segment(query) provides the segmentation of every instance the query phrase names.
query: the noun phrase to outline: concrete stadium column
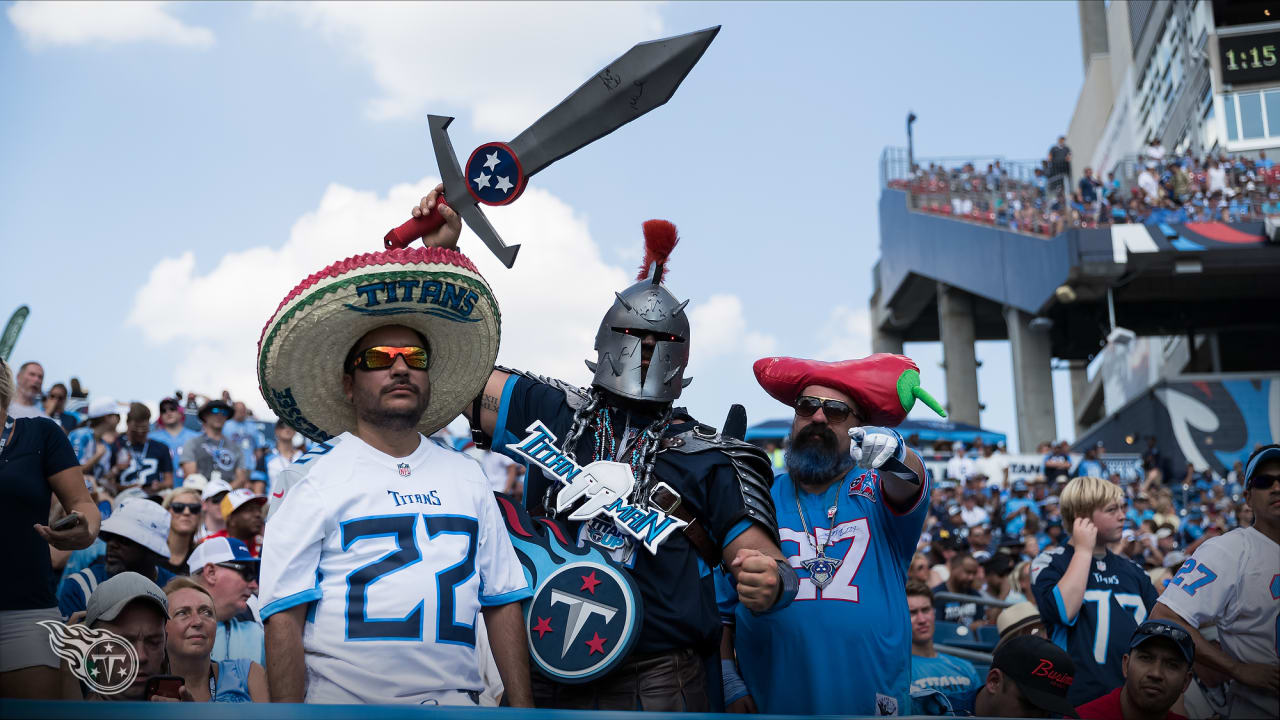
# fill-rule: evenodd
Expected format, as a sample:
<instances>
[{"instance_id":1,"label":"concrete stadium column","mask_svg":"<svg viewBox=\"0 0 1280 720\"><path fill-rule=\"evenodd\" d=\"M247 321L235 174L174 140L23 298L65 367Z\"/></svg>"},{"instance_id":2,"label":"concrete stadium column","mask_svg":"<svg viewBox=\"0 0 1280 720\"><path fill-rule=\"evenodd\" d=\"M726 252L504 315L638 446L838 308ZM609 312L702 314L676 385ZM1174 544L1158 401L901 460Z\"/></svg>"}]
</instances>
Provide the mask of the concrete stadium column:
<instances>
[{"instance_id":1,"label":"concrete stadium column","mask_svg":"<svg viewBox=\"0 0 1280 720\"><path fill-rule=\"evenodd\" d=\"M940 338L943 345L948 417L951 421L980 425L980 410L977 379L977 364L975 350L976 332L972 297L961 290L938 283L938 306Z\"/></svg>"},{"instance_id":2,"label":"concrete stadium column","mask_svg":"<svg viewBox=\"0 0 1280 720\"><path fill-rule=\"evenodd\" d=\"M902 335L883 329L883 324L886 319L886 313L880 306L879 289L870 299L870 307L872 338L872 353L884 353L903 354L903 340Z\"/></svg>"},{"instance_id":3,"label":"concrete stadium column","mask_svg":"<svg viewBox=\"0 0 1280 720\"><path fill-rule=\"evenodd\" d=\"M1088 363L1083 360L1073 360L1068 363L1072 402L1072 414L1076 439L1082 437L1087 429L1079 420L1086 401L1085 394L1089 387L1089 382L1087 372Z\"/></svg>"},{"instance_id":4,"label":"concrete stadium column","mask_svg":"<svg viewBox=\"0 0 1280 720\"><path fill-rule=\"evenodd\" d=\"M1032 316L1013 307L1006 307L1004 311L1010 341L1020 453L1032 453L1040 441L1054 441L1056 437L1056 421L1052 378L1050 338L1047 330L1031 328Z\"/></svg>"}]
</instances>

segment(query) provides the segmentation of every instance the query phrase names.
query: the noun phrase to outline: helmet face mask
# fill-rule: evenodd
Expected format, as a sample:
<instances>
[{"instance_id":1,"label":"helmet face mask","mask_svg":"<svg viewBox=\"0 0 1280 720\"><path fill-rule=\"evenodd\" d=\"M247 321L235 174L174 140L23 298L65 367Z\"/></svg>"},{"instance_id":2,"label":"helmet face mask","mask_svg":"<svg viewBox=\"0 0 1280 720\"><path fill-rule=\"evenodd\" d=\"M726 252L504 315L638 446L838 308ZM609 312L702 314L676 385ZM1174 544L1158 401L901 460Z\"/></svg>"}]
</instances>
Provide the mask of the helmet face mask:
<instances>
[{"instance_id":1,"label":"helmet face mask","mask_svg":"<svg viewBox=\"0 0 1280 720\"><path fill-rule=\"evenodd\" d=\"M691 380L683 376L688 363L690 327L685 308L689 301L680 302L664 287L653 279L644 279L619 294L599 325L595 346L598 361L586 363L594 372L592 385L624 398L650 402L671 403L680 396L682 390ZM644 337L649 334L658 335L647 370L643 367ZM660 267L650 274L650 278L661 278Z\"/></svg>"}]
</instances>

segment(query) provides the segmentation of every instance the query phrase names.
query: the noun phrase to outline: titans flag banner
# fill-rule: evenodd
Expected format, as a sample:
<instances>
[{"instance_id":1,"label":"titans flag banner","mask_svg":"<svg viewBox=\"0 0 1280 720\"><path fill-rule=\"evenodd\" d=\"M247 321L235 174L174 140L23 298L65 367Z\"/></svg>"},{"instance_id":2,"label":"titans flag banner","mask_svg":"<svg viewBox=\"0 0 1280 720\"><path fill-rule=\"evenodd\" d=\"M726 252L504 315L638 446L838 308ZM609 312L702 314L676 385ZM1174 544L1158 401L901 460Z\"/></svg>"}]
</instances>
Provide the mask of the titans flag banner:
<instances>
[{"instance_id":1,"label":"titans flag banner","mask_svg":"<svg viewBox=\"0 0 1280 720\"><path fill-rule=\"evenodd\" d=\"M526 429L530 434L516 445L507 445L510 449L528 460L562 485L556 497L555 510L558 514L585 498L584 502L568 515L568 521L586 521L598 516L611 519L618 528L640 541L648 551L656 555L658 547L673 531L683 528L688 523L644 503L644 499L629 500L635 483L630 465L611 461L595 461L583 467L556 448L557 437L540 421L535 421Z\"/></svg>"}]
</instances>

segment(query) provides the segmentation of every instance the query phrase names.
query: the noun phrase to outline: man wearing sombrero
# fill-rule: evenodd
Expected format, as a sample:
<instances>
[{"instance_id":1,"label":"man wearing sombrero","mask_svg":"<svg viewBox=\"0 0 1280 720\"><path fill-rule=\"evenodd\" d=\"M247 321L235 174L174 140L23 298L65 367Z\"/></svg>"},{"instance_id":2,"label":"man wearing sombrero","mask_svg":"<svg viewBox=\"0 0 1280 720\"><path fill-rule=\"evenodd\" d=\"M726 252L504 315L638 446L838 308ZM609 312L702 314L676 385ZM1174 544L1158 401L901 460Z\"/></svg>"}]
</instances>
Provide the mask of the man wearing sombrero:
<instances>
[{"instance_id":1,"label":"man wearing sombrero","mask_svg":"<svg viewBox=\"0 0 1280 720\"><path fill-rule=\"evenodd\" d=\"M530 514L563 521L579 545L596 545L630 570L643 599L642 631L628 659L603 677L580 684L559 684L534 676L536 705L580 709L639 709L649 711L707 711L721 707L718 652L721 632L711 569L724 564L736 579L740 602L755 612L769 612L788 605L796 589L796 574L778 549L773 505L767 489L772 473L770 459L756 447L724 437L673 405L690 379L683 376L689 359L690 327L685 308L662 283L667 258L677 240L674 225L654 219L644 224L646 254L638 282L617 294L597 332L592 385L585 389L514 370L497 367L467 413L477 431L492 438L492 447L530 464L524 496ZM605 626L567 622L554 609L538 619L548 633L578 633L565 648L588 642L591 652L608 652L618 640ZM595 602L593 577L566 589L567 602ZM453 247L458 233L440 233L427 243ZM415 217L431 211L437 200L433 192L414 211Z\"/></svg>"},{"instance_id":2,"label":"man wearing sombrero","mask_svg":"<svg viewBox=\"0 0 1280 720\"><path fill-rule=\"evenodd\" d=\"M482 685L476 651L477 616L481 611L509 705L531 706L521 601L531 594L482 470L472 459L425 438L452 420L482 389L498 350L500 320L497 302L472 263L456 251L433 248L389 251L348 258L309 276L286 297L265 327L259 344L258 373L263 394L274 413L318 444L273 489L261 560L260 596L270 688L273 701L474 705ZM449 226L456 232L457 217L448 211Z\"/></svg>"},{"instance_id":3,"label":"man wearing sombrero","mask_svg":"<svg viewBox=\"0 0 1280 720\"><path fill-rule=\"evenodd\" d=\"M902 355L879 354L835 363L784 357L763 358L754 364L756 378L767 393L795 411L784 473L776 478L772 487L783 551L801 576L796 602L778 612L760 616L740 607L735 614L736 652L746 690L763 714L892 715L908 713L911 676L911 630L905 590L906 572L921 533L930 495L929 480L922 462L894 430L919 398L942 415L941 407L920 387L918 367Z\"/></svg>"}]
</instances>

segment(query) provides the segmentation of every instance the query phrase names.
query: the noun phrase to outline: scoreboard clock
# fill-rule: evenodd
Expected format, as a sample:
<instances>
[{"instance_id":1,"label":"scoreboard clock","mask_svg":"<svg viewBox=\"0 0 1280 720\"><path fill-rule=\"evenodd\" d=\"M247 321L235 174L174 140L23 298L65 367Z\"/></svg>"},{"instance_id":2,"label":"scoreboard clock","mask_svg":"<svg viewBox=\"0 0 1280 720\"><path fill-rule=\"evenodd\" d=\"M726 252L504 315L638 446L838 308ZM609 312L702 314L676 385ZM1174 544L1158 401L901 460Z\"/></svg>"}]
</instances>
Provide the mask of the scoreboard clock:
<instances>
[{"instance_id":1,"label":"scoreboard clock","mask_svg":"<svg viewBox=\"0 0 1280 720\"><path fill-rule=\"evenodd\" d=\"M1280 30L1242 35L1218 35L1218 56L1222 82L1228 85L1237 85L1280 81Z\"/></svg>"}]
</instances>

